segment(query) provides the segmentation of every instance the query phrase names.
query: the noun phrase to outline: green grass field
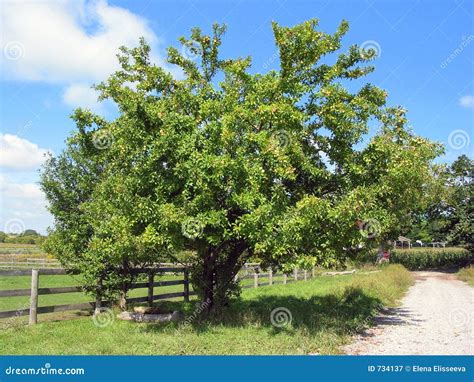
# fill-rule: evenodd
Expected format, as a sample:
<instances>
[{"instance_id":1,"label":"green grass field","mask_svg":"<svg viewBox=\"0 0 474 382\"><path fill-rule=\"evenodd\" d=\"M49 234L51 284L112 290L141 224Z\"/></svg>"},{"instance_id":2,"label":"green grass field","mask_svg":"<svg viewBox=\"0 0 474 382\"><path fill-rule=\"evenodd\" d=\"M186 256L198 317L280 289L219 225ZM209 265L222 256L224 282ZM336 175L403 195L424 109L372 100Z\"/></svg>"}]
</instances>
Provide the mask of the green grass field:
<instances>
[{"instance_id":1,"label":"green grass field","mask_svg":"<svg viewBox=\"0 0 474 382\"><path fill-rule=\"evenodd\" d=\"M339 276L322 276L311 280L243 290L242 296L220 315L211 319L197 319L184 326L180 323L154 324L132 323L116 319L109 325L103 328L95 326L91 317L45 322L29 327L11 324L0 332L0 354L222 354L338 354L341 346L350 340L350 336L371 324L371 319L381 305L395 306L412 282L410 273L398 265L391 265L378 272ZM272 310L281 307L288 309L292 317L291 323L281 328L273 326L270 318ZM167 301L160 304L167 309L179 309L191 318L196 309L196 301L188 303Z\"/></svg>"}]
</instances>

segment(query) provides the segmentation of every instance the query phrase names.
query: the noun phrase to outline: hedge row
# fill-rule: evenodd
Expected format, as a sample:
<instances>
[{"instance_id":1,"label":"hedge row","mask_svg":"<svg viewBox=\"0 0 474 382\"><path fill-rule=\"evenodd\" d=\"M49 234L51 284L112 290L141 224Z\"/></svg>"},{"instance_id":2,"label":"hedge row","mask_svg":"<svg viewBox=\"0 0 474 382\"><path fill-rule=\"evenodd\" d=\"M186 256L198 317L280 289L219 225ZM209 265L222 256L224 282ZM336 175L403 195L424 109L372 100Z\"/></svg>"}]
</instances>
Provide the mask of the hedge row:
<instances>
[{"instance_id":1,"label":"hedge row","mask_svg":"<svg viewBox=\"0 0 474 382\"><path fill-rule=\"evenodd\" d=\"M473 261L473 257L467 249L450 247L448 248L423 248L401 249L395 249L391 251L390 262L401 264L410 270L415 270L441 268L463 267L468 265Z\"/></svg>"}]
</instances>

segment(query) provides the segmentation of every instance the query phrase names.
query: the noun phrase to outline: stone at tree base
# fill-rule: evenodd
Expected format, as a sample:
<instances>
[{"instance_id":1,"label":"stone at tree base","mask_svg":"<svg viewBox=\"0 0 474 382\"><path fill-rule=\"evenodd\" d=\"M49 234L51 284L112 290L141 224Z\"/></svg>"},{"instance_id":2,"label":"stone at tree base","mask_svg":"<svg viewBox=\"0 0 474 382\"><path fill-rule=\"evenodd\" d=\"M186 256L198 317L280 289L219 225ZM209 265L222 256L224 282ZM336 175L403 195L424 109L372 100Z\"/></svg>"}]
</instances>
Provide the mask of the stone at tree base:
<instances>
[{"instance_id":1,"label":"stone at tree base","mask_svg":"<svg viewBox=\"0 0 474 382\"><path fill-rule=\"evenodd\" d=\"M126 320L130 321L134 320L134 313L128 312L124 311L126 312L121 312L121 313L117 315L117 319L118 318L122 320Z\"/></svg>"},{"instance_id":2,"label":"stone at tree base","mask_svg":"<svg viewBox=\"0 0 474 382\"><path fill-rule=\"evenodd\" d=\"M156 307L151 307L139 306L133 308L134 312L140 314L154 314L165 313L160 308Z\"/></svg>"},{"instance_id":3,"label":"stone at tree base","mask_svg":"<svg viewBox=\"0 0 474 382\"><path fill-rule=\"evenodd\" d=\"M356 273L356 271L355 269L351 271L335 272L326 272L321 275L325 276L330 276L343 275L347 275Z\"/></svg>"},{"instance_id":4,"label":"stone at tree base","mask_svg":"<svg viewBox=\"0 0 474 382\"><path fill-rule=\"evenodd\" d=\"M183 318L183 314L178 311L173 311L172 313L156 314L146 314L130 312L123 312L117 315L117 318L130 321L151 323L155 322L157 323L162 322L177 321Z\"/></svg>"}]
</instances>

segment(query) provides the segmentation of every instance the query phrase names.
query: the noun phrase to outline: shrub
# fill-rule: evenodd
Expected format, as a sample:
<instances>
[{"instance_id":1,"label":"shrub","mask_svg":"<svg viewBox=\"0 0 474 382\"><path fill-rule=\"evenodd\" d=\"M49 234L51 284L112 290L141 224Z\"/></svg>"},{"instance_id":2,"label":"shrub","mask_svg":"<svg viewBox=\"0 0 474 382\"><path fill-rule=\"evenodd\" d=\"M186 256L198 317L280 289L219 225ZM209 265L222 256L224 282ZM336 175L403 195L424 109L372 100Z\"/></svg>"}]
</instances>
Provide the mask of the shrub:
<instances>
[{"instance_id":1,"label":"shrub","mask_svg":"<svg viewBox=\"0 0 474 382\"><path fill-rule=\"evenodd\" d=\"M466 282L471 285L474 286L474 267L472 266L461 269L460 272L459 270L458 277L459 279Z\"/></svg>"}]
</instances>

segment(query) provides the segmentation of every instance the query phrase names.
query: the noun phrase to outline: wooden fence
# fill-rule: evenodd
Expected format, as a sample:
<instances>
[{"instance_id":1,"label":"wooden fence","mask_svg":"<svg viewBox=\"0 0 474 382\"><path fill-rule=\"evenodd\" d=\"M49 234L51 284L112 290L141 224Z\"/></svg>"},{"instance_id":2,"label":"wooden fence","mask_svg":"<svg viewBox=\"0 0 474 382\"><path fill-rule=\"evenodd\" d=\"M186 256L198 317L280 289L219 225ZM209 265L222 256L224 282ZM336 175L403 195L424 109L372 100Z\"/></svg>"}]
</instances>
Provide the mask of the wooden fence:
<instances>
[{"instance_id":1,"label":"wooden fence","mask_svg":"<svg viewBox=\"0 0 474 382\"><path fill-rule=\"evenodd\" d=\"M78 286L50 288L39 288L39 283L40 275L65 275L68 273L63 269L35 269L31 270L0 270L0 276L27 276L31 275L31 289L0 290L0 298L5 297L30 296L30 303L28 308L0 312L0 319L5 318L29 315L29 324L36 324L38 314L68 311L74 310L95 309L96 302L90 302L74 304L57 305L38 307L38 296L45 295L68 293L78 293L83 292L82 288ZM159 300L183 297L185 301L189 301L189 296L196 294L189 289L189 273L187 269L183 267L156 268L142 269L136 273L143 274L147 274L148 278L147 282L140 282L132 284L130 289L135 289L148 288L148 296L131 298L127 298L127 303L133 303L146 302L151 306L155 300ZM154 287L172 286L172 285L183 285L183 292L169 293L154 295ZM167 273L183 273L183 279L178 280L156 281L154 276ZM112 303L109 301L103 301L100 305L106 305Z\"/></svg>"},{"instance_id":2,"label":"wooden fence","mask_svg":"<svg viewBox=\"0 0 474 382\"><path fill-rule=\"evenodd\" d=\"M0 277L5 276L11 277L31 275L31 289L0 290L0 298L23 296L30 296L30 305L21 309L6 311L0 311L0 319L29 315L29 325L37 323L37 315L41 314L77 310L90 310L95 308L96 302L45 306L38 307L38 296L67 293L83 293L82 287L78 286L47 288L39 288L40 275L64 275L68 273L63 269L42 268L29 270L22 269L10 270L0 270ZM137 270L137 274L144 274L149 276L146 282L138 282L131 285L130 289L141 289L146 288L148 291L147 296L127 298L125 303L137 303L146 302L151 307L154 301L183 297L185 301L189 301L189 297L196 294L190 290L189 271L186 267L173 265L165 267L150 268ZM293 281L304 280L315 277L314 268L311 272L295 269L291 274L281 273L274 273L271 269L263 273L258 264L246 264L235 278L239 282L244 284L246 280L253 280L252 284L242 285L242 288L254 288L279 283L286 284ZM183 285L183 292L165 293L154 295L154 287L174 286L172 285ZM162 281L155 281L156 275L183 273L183 279ZM100 306L111 305L111 301L102 301ZM262 282L262 278L268 281ZM281 280L276 279L281 276Z\"/></svg>"},{"instance_id":3,"label":"wooden fence","mask_svg":"<svg viewBox=\"0 0 474 382\"><path fill-rule=\"evenodd\" d=\"M26 269L49 268L61 268L60 264L57 260L53 259L39 258L28 258L24 261L20 261L14 257L10 257L9 261L4 259L4 258L0 260L0 269Z\"/></svg>"}]
</instances>

